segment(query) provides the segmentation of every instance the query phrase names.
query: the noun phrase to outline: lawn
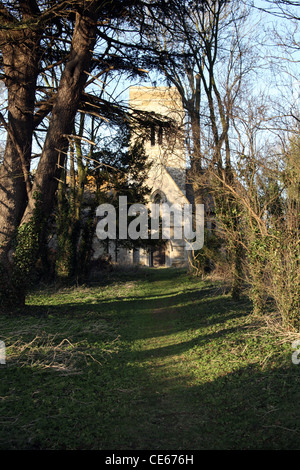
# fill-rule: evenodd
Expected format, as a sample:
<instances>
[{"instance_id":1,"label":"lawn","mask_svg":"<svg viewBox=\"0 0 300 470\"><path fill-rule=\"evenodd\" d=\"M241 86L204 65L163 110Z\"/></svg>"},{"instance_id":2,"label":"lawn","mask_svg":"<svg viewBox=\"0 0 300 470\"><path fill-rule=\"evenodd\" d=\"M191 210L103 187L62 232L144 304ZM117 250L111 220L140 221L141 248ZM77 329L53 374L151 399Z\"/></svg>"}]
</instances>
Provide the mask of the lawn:
<instances>
[{"instance_id":1,"label":"lawn","mask_svg":"<svg viewBox=\"0 0 300 470\"><path fill-rule=\"evenodd\" d=\"M124 273L116 272L91 285L68 288L49 287L33 291L28 298L26 308L14 315L2 313L0 339L6 344L6 365L0 365L0 422L0 449L132 450L293 449L299 449L299 431L300 365L293 364L291 343L281 341L275 334L264 329L251 314L251 306L246 298L235 303L219 283L194 278L177 269L141 269Z\"/></svg>"}]
</instances>

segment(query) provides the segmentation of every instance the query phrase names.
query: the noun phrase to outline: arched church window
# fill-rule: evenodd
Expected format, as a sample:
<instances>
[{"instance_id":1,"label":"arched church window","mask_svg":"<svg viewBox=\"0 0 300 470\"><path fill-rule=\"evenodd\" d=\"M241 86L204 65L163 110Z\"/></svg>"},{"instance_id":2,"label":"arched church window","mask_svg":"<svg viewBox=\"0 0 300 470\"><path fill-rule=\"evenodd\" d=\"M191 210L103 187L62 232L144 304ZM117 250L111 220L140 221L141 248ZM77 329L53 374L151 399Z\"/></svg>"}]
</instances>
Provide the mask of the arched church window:
<instances>
[{"instance_id":1,"label":"arched church window","mask_svg":"<svg viewBox=\"0 0 300 470\"><path fill-rule=\"evenodd\" d=\"M158 189L154 193L153 192L151 196L151 200L153 203L160 204L165 203L167 200L166 196L162 191Z\"/></svg>"}]
</instances>

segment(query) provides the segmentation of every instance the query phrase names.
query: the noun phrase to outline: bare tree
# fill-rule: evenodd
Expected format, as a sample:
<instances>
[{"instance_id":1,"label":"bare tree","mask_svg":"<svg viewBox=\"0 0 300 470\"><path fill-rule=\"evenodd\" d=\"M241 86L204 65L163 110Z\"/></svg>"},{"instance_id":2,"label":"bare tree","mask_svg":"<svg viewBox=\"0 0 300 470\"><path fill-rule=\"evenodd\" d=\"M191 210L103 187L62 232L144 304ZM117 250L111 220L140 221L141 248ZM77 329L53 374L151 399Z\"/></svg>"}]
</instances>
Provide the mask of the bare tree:
<instances>
[{"instance_id":1,"label":"bare tree","mask_svg":"<svg viewBox=\"0 0 300 470\"><path fill-rule=\"evenodd\" d=\"M242 2L235 1L182 2L175 0L169 4L169 9L164 9L158 13L146 10L145 15L142 43L156 55L158 63L167 83L176 87L180 94L187 117L188 146L191 166L189 174L193 187L196 203L204 203L208 192L214 197L215 207L223 223L237 226L235 203L224 189L223 185L232 181L232 170L230 138L234 106L239 95L243 76L253 68L253 63L246 59L248 48L243 29L247 21L248 11ZM234 267L236 287L232 290L238 294L239 275L237 267L239 263L239 247L231 236L230 256Z\"/></svg>"}]
</instances>

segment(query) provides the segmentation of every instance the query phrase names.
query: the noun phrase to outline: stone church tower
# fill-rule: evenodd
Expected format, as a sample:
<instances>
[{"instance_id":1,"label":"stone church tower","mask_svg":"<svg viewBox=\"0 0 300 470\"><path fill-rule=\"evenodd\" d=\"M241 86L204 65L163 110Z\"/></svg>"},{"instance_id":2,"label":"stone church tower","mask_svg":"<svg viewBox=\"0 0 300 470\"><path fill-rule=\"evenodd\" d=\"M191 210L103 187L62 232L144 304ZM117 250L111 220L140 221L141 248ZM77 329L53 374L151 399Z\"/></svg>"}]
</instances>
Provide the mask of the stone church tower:
<instances>
[{"instance_id":1,"label":"stone church tower","mask_svg":"<svg viewBox=\"0 0 300 470\"><path fill-rule=\"evenodd\" d=\"M186 194L186 158L184 129L185 115L183 110L180 96L175 87L130 87L129 103L130 108L154 113L164 124L152 124L149 130L149 138L145 145L145 151L152 164L146 184L151 190L150 203L167 203L171 206L175 204L189 204ZM157 266L183 266L187 264L187 250L185 250L185 243L183 239L177 240L173 238L166 241L165 246L158 250L147 252L141 250L135 254L134 261L144 265Z\"/></svg>"},{"instance_id":2,"label":"stone church tower","mask_svg":"<svg viewBox=\"0 0 300 470\"><path fill-rule=\"evenodd\" d=\"M185 116L180 96L175 87L148 87L132 86L129 90L129 106L132 111L139 110L151 113L153 117L151 126L148 130L149 139L145 143L145 151L152 164L146 184L151 190L149 201L149 208L152 203L167 203L170 207L174 204L182 205L191 203L186 196L186 157L184 128ZM120 265L169 266L186 266L188 262L188 252L185 248L185 239L174 239L174 218L171 228L171 237L159 249L147 248L138 248L130 250L123 248L116 249L115 242L109 242L109 253L113 261ZM94 259L101 255L101 247L96 240ZM132 139L139 137L139 129L132 128Z\"/></svg>"}]
</instances>

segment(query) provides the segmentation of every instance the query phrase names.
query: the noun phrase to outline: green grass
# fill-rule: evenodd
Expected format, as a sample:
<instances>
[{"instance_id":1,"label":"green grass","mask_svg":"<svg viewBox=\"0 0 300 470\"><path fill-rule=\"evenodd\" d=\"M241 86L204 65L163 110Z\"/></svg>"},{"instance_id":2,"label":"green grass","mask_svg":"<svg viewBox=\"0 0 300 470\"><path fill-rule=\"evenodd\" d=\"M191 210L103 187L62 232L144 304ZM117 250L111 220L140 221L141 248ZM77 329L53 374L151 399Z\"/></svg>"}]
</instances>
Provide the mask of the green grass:
<instances>
[{"instance_id":1,"label":"green grass","mask_svg":"<svg viewBox=\"0 0 300 470\"><path fill-rule=\"evenodd\" d=\"M25 310L15 315L2 314L0 339L6 343L7 362L0 367L0 449L192 450L213 449L299 449L299 383L300 367L291 362L292 349L290 343L282 344L275 335L258 329L251 315L251 307L247 300L235 302L216 284L187 276L182 270L162 269L144 269L136 272L114 273L97 285L56 290L49 288L34 292L29 296Z\"/></svg>"}]
</instances>

